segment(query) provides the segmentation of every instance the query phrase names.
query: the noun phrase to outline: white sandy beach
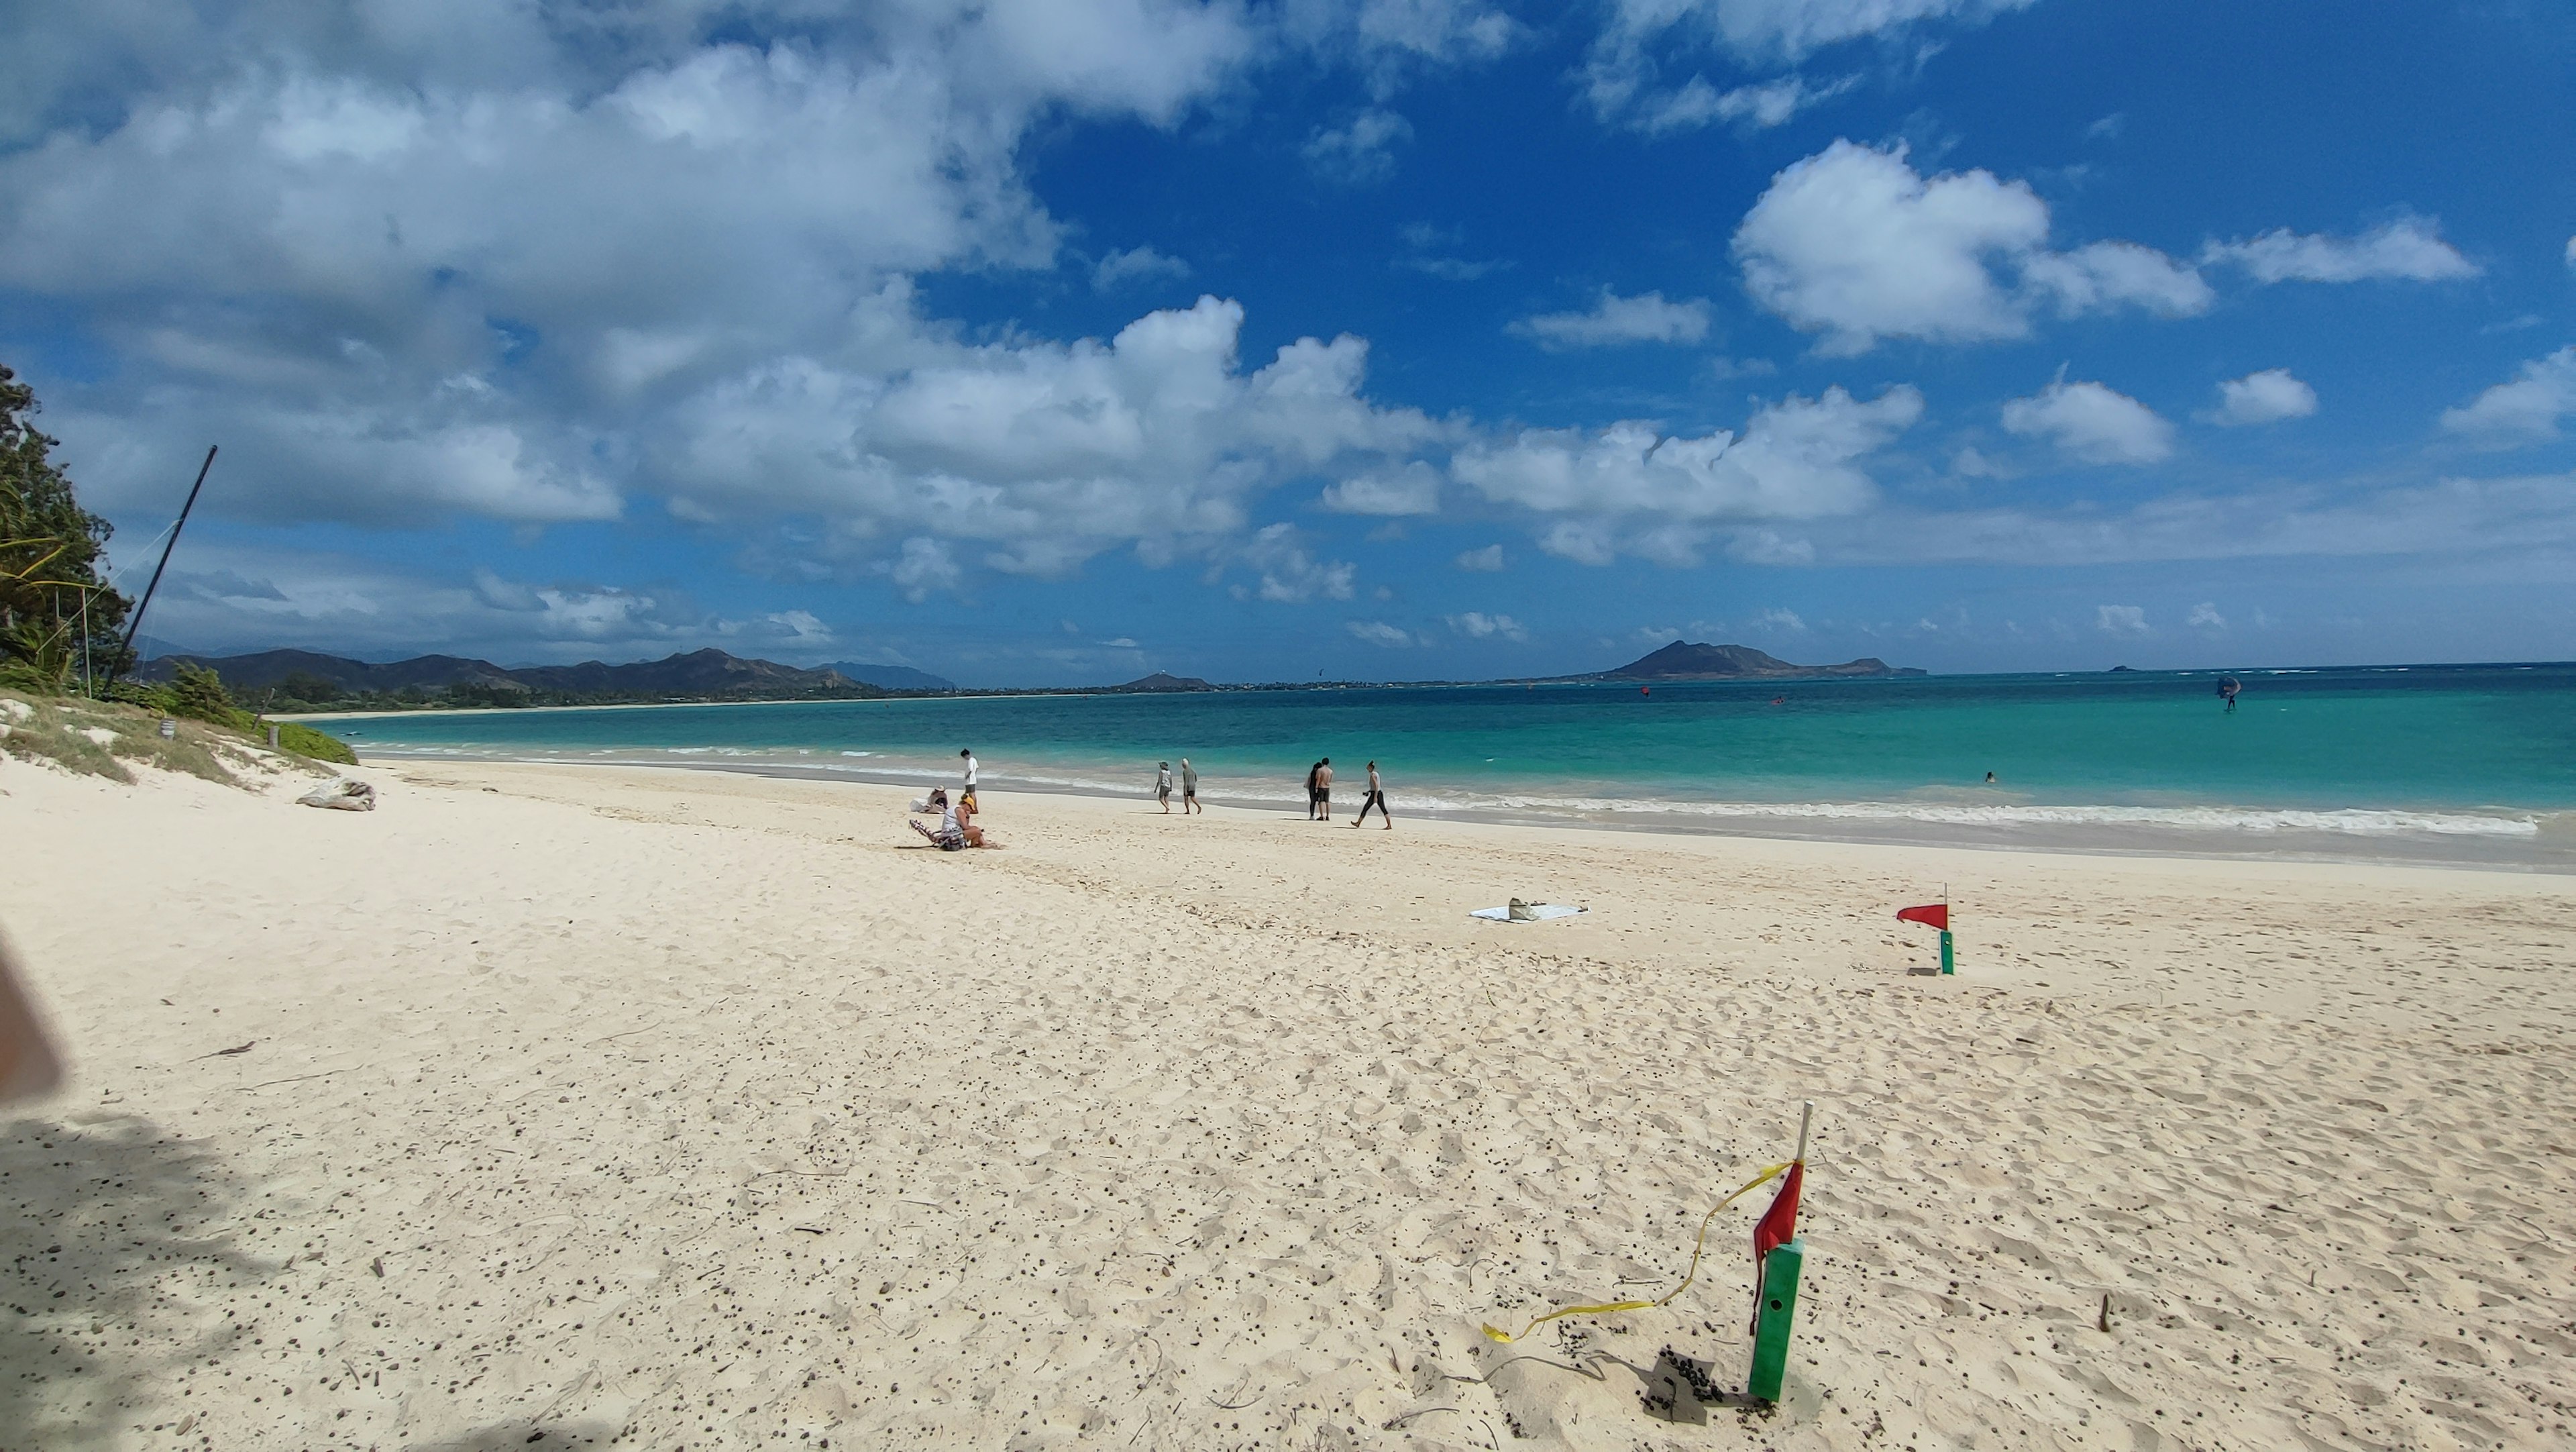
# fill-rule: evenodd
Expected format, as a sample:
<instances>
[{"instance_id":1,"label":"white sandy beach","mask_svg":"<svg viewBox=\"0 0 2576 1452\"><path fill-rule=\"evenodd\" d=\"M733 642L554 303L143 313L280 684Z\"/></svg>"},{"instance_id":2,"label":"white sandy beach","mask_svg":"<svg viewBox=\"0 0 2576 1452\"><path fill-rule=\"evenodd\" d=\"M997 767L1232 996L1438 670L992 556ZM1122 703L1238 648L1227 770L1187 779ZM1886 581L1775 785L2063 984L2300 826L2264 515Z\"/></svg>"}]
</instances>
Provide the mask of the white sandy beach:
<instances>
[{"instance_id":1,"label":"white sandy beach","mask_svg":"<svg viewBox=\"0 0 2576 1452\"><path fill-rule=\"evenodd\" d=\"M1251 811L1163 817L1149 803L996 795L986 820L1007 851L940 855L902 828L899 789L670 771L433 764L374 769L380 811L327 813L186 778L122 787L0 757L0 917L72 1061L70 1088L0 1130L0 1447L1307 1448L2565 1447L2576 1441L2576 878L2461 871L2023 855L1401 821L1392 834ZM1478 1334L1564 1302L1662 1293L1708 1203L1790 1149L1800 1098L1820 1105L1802 1228L1810 1255L1789 1402L1763 1417L1680 1393L1664 1350L1742 1383L1753 1205L1720 1217L1703 1281L1665 1310L1574 1320L1508 1348ZM1932 978L1933 935L1891 917L1948 884L1958 907L1961 974ZM1513 895L1589 906L1571 921L1507 927L1464 916Z\"/></svg>"}]
</instances>

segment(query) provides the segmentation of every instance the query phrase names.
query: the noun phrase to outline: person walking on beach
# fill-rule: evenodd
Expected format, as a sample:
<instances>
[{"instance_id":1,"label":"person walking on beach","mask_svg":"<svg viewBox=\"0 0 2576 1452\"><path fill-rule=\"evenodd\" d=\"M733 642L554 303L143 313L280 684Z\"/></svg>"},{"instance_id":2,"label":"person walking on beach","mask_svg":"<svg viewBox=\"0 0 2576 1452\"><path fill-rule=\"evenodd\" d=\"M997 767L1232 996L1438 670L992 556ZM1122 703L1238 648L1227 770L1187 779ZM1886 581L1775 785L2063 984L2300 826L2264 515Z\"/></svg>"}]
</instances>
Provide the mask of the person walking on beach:
<instances>
[{"instance_id":1,"label":"person walking on beach","mask_svg":"<svg viewBox=\"0 0 2576 1452\"><path fill-rule=\"evenodd\" d=\"M1317 819L1329 823L1331 819L1330 792L1333 775L1329 757L1320 759L1315 771L1315 808Z\"/></svg>"},{"instance_id":2,"label":"person walking on beach","mask_svg":"<svg viewBox=\"0 0 2576 1452\"><path fill-rule=\"evenodd\" d=\"M1356 828L1362 825L1367 814L1372 807L1376 808L1382 816L1385 830L1392 830L1392 817L1384 799L1377 764L1372 760L1367 765L1367 786L1363 804L1352 825Z\"/></svg>"},{"instance_id":3,"label":"person walking on beach","mask_svg":"<svg viewBox=\"0 0 2576 1452\"><path fill-rule=\"evenodd\" d=\"M970 748L961 749L960 755L963 761L963 788L960 801L970 812L979 809L977 803L978 763Z\"/></svg>"},{"instance_id":4,"label":"person walking on beach","mask_svg":"<svg viewBox=\"0 0 2576 1452\"><path fill-rule=\"evenodd\" d=\"M1188 758L1180 758L1180 781L1184 814L1203 811L1197 800L1197 772Z\"/></svg>"},{"instance_id":5,"label":"person walking on beach","mask_svg":"<svg viewBox=\"0 0 2576 1452\"><path fill-rule=\"evenodd\" d=\"M1310 767L1305 785L1308 801L1309 821L1315 818L1318 790L1318 776L1323 764L1320 760Z\"/></svg>"},{"instance_id":6,"label":"person walking on beach","mask_svg":"<svg viewBox=\"0 0 2576 1452\"><path fill-rule=\"evenodd\" d=\"M1173 776L1168 762L1158 762L1158 772L1155 789L1156 798L1161 805L1164 814L1170 814L1170 800L1173 788Z\"/></svg>"}]
</instances>

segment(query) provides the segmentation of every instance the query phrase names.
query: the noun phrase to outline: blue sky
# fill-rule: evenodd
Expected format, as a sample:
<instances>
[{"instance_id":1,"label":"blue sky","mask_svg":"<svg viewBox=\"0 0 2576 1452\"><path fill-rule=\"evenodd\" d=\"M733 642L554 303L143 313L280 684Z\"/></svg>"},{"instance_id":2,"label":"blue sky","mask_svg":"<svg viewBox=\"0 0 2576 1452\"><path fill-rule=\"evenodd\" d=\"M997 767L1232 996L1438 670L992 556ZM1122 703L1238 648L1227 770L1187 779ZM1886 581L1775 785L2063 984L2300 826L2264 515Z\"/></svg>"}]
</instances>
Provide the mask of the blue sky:
<instances>
[{"instance_id":1,"label":"blue sky","mask_svg":"<svg viewBox=\"0 0 2576 1452\"><path fill-rule=\"evenodd\" d=\"M202 650L300 646L381 658L444 649L514 662L639 658L707 645L789 661L893 660L976 684L1098 683L1161 669L1220 678L1463 678L1602 669L1680 634L1821 662L1866 655L1948 671L2576 656L2576 15L2546 4L2080 4L2070 0L1621 0L1551 8L1474 0L909 0L888 4L194 4L104 3L0 19L0 356L38 388L63 458L132 561L167 520L207 442L224 449L148 632Z\"/></svg>"}]
</instances>

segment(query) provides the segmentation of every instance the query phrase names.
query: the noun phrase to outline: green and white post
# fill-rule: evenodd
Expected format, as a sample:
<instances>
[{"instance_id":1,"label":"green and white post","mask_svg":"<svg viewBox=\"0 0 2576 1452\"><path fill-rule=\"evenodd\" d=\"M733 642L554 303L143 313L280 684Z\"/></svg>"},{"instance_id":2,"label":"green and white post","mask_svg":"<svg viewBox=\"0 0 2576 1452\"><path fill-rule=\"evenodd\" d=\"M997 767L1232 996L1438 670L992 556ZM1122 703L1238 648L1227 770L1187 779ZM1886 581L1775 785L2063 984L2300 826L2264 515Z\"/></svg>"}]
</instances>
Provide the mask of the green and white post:
<instances>
[{"instance_id":1,"label":"green and white post","mask_svg":"<svg viewBox=\"0 0 2576 1452\"><path fill-rule=\"evenodd\" d=\"M1755 1346L1746 1388L1750 1398L1774 1405L1781 1400L1803 1255L1803 1241L1793 1240L1772 1249L1765 1261L1762 1274L1762 1297L1757 1313Z\"/></svg>"},{"instance_id":2,"label":"green and white post","mask_svg":"<svg viewBox=\"0 0 2576 1452\"><path fill-rule=\"evenodd\" d=\"M1940 952L1940 973L1944 975L1954 975L1955 968L1953 934L1946 928L1941 931L1939 940Z\"/></svg>"}]
</instances>

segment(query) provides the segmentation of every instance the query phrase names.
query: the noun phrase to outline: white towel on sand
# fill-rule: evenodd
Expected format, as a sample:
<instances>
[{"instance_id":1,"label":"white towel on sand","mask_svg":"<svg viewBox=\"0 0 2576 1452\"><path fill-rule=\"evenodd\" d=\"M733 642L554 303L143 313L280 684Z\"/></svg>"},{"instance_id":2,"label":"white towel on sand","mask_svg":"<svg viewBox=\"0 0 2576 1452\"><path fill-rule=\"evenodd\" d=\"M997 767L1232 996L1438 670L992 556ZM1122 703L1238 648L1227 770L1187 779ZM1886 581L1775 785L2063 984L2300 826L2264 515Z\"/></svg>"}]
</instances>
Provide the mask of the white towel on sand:
<instances>
[{"instance_id":1,"label":"white towel on sand","mask_svg":"<svg viewBox=\"0 0 2576 1452\"><path fill-rule=\"evenodd\" d=\"M1517 900L1508 905L1472 910L1470 917L1499 921L1539 921L1569 916L1587 911L1585 907L1548 904L1524 903Z\"/></svg>"}]
</instances>

